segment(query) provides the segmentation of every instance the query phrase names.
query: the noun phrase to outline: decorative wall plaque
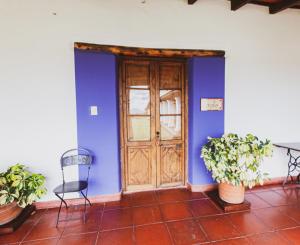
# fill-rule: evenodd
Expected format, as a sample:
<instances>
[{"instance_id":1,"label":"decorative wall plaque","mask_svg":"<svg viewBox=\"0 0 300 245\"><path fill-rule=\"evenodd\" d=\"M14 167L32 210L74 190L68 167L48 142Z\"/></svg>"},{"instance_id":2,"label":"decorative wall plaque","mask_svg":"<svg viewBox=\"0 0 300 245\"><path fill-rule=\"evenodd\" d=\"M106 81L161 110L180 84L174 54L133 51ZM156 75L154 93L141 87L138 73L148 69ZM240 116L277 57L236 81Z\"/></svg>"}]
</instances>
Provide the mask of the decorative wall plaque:
<instances>
[{"instance_id":1,"label":"decorative wall plaque","mask_svg":"<svg viewBox=\"0 0 300 245\"><path fill-rule=\"evenodd\" d=\"M223 103L224 99L222 98L201 98L201 111L223 111Z\"/></svg>"}]
</instances>

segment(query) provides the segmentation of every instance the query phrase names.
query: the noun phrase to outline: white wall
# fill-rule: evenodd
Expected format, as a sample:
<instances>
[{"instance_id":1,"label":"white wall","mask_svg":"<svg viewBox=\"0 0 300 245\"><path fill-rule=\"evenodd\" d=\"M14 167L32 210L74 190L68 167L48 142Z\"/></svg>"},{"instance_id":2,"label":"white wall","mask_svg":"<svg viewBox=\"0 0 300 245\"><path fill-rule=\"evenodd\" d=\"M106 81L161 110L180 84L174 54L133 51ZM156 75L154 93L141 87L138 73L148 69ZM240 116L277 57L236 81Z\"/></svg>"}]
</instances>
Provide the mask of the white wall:
<instances>
[{"instance_id":1,"label":"white wall","mask_svg":"<svg viewBox=\"0 0 300 245\"><path fill-rule=\"evenodd\" d=\"M44 173L48 179L49 195L44 199L53 199L52 189L60 179L58 156L65 150L77 145L73 44L75 41L92 43L164 48L221 49L226 51L226 131L244 134L250 132L262 137L268 137L274 142L300 141L299 123L300 119L300 83L299 78L300 56L300 10L288 10L275 15L269 15L266 7L249 4L236 12L230 12L230 2L225 0L202 0L191 6L187 5L187 0L147 0L143 5L141 0L30 0L23 1L11 0L0 0L0 140L1 144L0 163L0 171L13 163L20 162L28 164L34 170ZM272 177L281 176L286 173L286 159L285 152L276 150L273 159L266 162L264 168L270 171Z\"/></svg>"}]
</instances>

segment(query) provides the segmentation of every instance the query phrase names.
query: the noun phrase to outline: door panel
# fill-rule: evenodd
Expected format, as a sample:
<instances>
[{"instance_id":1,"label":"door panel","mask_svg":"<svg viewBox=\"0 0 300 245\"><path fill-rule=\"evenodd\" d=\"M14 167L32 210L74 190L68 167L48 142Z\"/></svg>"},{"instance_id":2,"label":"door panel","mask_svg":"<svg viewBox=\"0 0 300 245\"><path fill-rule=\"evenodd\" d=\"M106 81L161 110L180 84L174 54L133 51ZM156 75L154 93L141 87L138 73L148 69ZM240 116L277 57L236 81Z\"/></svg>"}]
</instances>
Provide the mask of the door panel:
<instances>
[{"instance_id":1,"label":"door panel","mask_svg":"<svg viewBox=\"0 0 300 245\"><path fill-rule=\"evenodd\" d=\"M182 87L182 83L181 74L182 76L181 69L181 64L179 63L170 63L164 62L166 63L160 63L159 66L159 79L160 89L171 89L178 88L178 89Z\"/></svg>"},{"instance_id":2,"label":"door panel","mask_svg":"<svg viewBox=\"0 0 300 245\"><path fill-rule=\"evenodd\" d=\"M127 191L141 190L180 185L184 185L185 180L184 118L184 87L184 62L171 62L152 60L135 60L124 58L121 63L121 87L122 101L121 105L122 115L122 132L123 174L124 184L123 188Z\"/></svg>"},{"instance_id":3,"label":"door panel","mask_svg":"<svg viewBox=\"0 0 300 245\"><path fill-rule=\"evenodd\" d=\"M157 103L158 104L156 112L156 126L160 133L160 141L157 159L157 165L159 169L159 173L157 176L157 187L164 187L180 185L184 185L185 169L184 152L185 154L184 145L184 103L180 103L184 100L185 91L184 90L184 64L179 62L158 62L158 84L156 85L158 98Z\"/></svg>"},{"instance_id":4,"label":"door panel","mask_svg":"<svg viewBox=\"0 0 300 245\"><path fill-rule=\"evenodd\" d=\"M160 157L160 167L161 185L171 185L178 184L176 185L182 184L183 180L183 174L182 163L181 154L182 156L181 149L176 148L176 145L163 145L161 146Z\"/></svg>"},{"instance_id":5,"label":"door panel","mask_svg":"<svg viewBox=\"0 0 300 245\"><path fill-rule=\"evenodd\" d=\"M125 180L126 190L133 190L155 188L156 184L156 174L155 147L153 140L155 132L152 125L155 125L154 116L154 109L151 105L154 101L152 98L154 94L152 89L153 77L151 70L151 63L146 61L140 62L135 62L128 60L122 64L123 81L122 85L123 93L123 123L124 127L123 129L125 144L124 148L125 164Z\"/></svg>"},{"instance_id":6,"label":"door panel","mask_svg":"<svg viewBox=\"0 0 300 245\"><path fill-rule=\"evenodd\" d=\"M128 162L130 163L128 166L128 184L131 185L144 185L151 184L151 149L148 147L128 147Z\"/></svg>"}]
</instances>

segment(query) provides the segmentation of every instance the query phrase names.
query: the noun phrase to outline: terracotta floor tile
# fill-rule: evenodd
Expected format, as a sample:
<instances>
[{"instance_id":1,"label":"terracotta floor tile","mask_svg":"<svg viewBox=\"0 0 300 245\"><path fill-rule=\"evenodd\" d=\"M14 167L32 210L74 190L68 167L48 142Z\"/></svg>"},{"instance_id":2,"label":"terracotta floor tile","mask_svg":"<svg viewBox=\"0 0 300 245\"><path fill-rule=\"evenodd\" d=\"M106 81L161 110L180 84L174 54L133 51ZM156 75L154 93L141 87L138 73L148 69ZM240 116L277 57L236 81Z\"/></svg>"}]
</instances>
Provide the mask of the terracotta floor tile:
<instances>
[{"instance_id":1,"label":"terracotta floor tile","mask_svg":"<svg viewBox=\"0 0 300 245\"><path fill-rule=\"evenodd\" d=\"M20 227L14 232L10 234L0 236L0 243L1 245L10 243L14 243L21 242L30 231L30 230L34 228L34 224L36 223L32 220L28 220L24 223L23 223L21 227Z\"/></svg>"},{"instance_id":2,"label":"terracotta floor tile","mask_svg":"<svg viewBox=\"0 0 300 245\"><path fill-rule=\"evenodd\" d=\"M26 220L31 221L35 222L35 223L39 221L39 219L48 211L45 209L41 210L41 209L39 210L37 210Z\"/></svg>"},{"instance_id":3,"label":"terracotta floor tile","mask_svg":"<svg viewBox=\"0 0 300 245\"><path fill-rule=\"evenodd\" d=\"M132 217L132 213L131 209L127 208L125 209L120 209L110 210L104 211L100 227L101 230L108 230L112 229L123 228L128 227L133 225Z\"/></svg>"},{"instance_id":4,"label":"terracotta floor tile","mask_svg":"<svg viewBox=\"0 0 300 245\"><path fill-rule=\"evenodd\" d=\"M283 213L281 212L276 208L268 208L264 209L260 209L254 210L255 215L268 226L273 229L284 228L293 227L297 225L297 223L289 217Z\"/></svg>"},{"instance_id":5,"label":"terracotta floor tile","mask_svg":"<svg viewBox=\"0 0 300 245\"><path fill-rule=\"evenodd\" d=\"M53 209L48 209L41 217L39 220L38 224L41 225L41 224L46 225L47 225L50 227L55 227L56 225L58 213L59 208L51 208ZM64 227L66 220L71 218L73 213L73 207L70 207L67 209L63 207L61 210L59 220L59 227Z\"/></svg>"},{"instance_id":6,"label":"terracotta floor tile","mask_svg":"<svg viewBox=\"0 0 300 245\"><path fill-rule=\"evenodd\" d=\"M57 217L59 208L51 208L53 209L49 209L42 215L41 219L46 220L53 222L56 222ZM67 209L63 206L60 213L60 219L65 219L71 216L73 211L73 207L71 207Z\"/></svg>"},{"instance_id":7,"label":"terracotta floor tile","mask_svg":"<svg viewBox=\"0 0 300 245\"><path fill-rule=\"evenodd\" d=\"M95 214L100 213L102 212L104 208L104 204L92 204L92 206L87 205L86 209L86 213L87 215L91 215ZM74 207L73 207L71 211L72 215L72 217L76 216L77 217L83 217L84 209L84 205L78 205Z\"/></svg>"},{"instance_id":8,"label":"terracotta floor tile","mask_svg":"<svg viewBox=\"0 0 300 245\"><path fill-rule=\"evenodd\" d=\"M251 245L250 241L246 238L238 238L236 239L232 239L221 241L214 243L212 244L215 245ZM259 245L258 243L257 245Z\"/></svg>"},{"instance_id":9,"label":"terracotta floor tile","mask_svg":"<svg viewBox=\"0 0 300 245\"><path fill-rule=\"evenodd\" d=\"M155 205L154 206L150 206L138 207L132 208L133 219L133 223L136 225L140 225L153 223L160 222L162 221L161 210L160 212L159 206Z\"/></svg>"},{"instance_id":10,"label":"terracotta floor tile","mask_svg":"<svg viewBox=\"0 0 300 245\"><path fill-rule=\"evenodd\" d=\"M273 190L277 189L281 189L283 188L281 184L277 184L273 185L267 185L257 186L248 190L251 192L261 192Z\"/></svg>"},{"instance_id":11,"label":"terracotta floor tile","mask_svg":"<svg viewBox=\"0 0 300 245\"><path fill-rule=\"evenodd\" d=\"M287 189L275 190L275 192L279 194L285 198L288 204L300 204L300 189L294 188L296 189L289 189L291 188Z\"/></svg>"},{"instance_id":12,"label":"terracotta floor tile","mask_svg":"<svg viewBox=\"0 0 300 245\"><path fill-rule=\"evenodd\" d=\"M190 200L194 200L199 199L207 198L209 197L205 194L201 192L190 192L191 197Z\"/></svg>"},{"instance_id":13,"label":"terracotta floor tile","mask_svg":"<svg viewBox=\"0 0 300 245\"><path fill-rule=\"evenodd\" d=\"M99 230L101 218L101 212L97 212L89 213L86 216L86 222L84 223L83 217L83 213L81 212L80 214L75 216L74 218L72 215L72 220L69 220L66 224L65 228L62 235L64 236L72 234L77 234L91 232L95 232Z\"/></svg>"},{"instance_id":14,"label":"terracotta floor tile","mask_svg":"<svg viewBox=\"0 0 300 245\"><path fill-rule=\"evenodd\" d=\"M160 205L160 207L162 214L164 220L168 221L173 220L177 220L184 219L192 217L192 212L191 214L190 208L187 202L182 202L178 203L172 203L164 204Z\"/></svg>"},{"instance_id":15,"label":"terracotta floor tile","mask_svg":"<svg viewBox=\"0 0 300 245\"><path fill-rule=\"evenodd\" d=\"M40 239L55 238L59 238L62 233L64 229L66 222L63 221L58 223L60 224L56 228L57 209L52 209L50 210L49 210L45 213L34 227L25 238L24 242L25 241L36 240ZM67 214L64 209L62 213L62 219L63 219L67 218Z\"/></svg>"},{"instance_id":16,"label":"terracotta floor tile","mask_svg":"<svg viewBox=\"0 0 300 245\"><path fill-rule=\"evenodd\" d=\"M162 203L166 202L183 201L197 199L206 198L206 197L203 193L199 192L192 192L186 189L180 188L182 189L174 189L164 190L160 190L156 192L158 197L159 202Z\"/></svg>"},{"instance_id":17,"label":"terracotta floor tile","mask_svg":"<svg viewBox=\"0 0 300 245\"><path fill-rule=\"evenodd\" d=\"M294 244L296 244L294 245L300 244L300 227L296 227L298 228L287 229L285 230L281 230L279 233L288 240Z\"/></svg>"},{"instance_id":18,"label":"terracotta floor tile","mask_svg":"<svg viewBox=\"0 0 300 245\"><path fill-rule=\"evenodd\" d=\"M114 209L125 208L130 207L131 203L131 196L127 194L126 195L122 195L121 199L120 201L106 202L104 206L104 209L107 210Z\"/></svg>"},{"instance_id":19,"label":"terracotta floor tile","mask_svg":"<svg viewBox=\"0 0 300 245\"><path fill-rule=\"evenodd\" d=\"M149 205L157 203L157 199L156 196L155 191L149 191L145 192L139 192L131 194L131 206L138 206Z\"/></svg>"},{"instance_id":20,"label":"terracotta floor tile","mask_svg":"<svg viewBox=\"0 0 300 245\"><path fill-rule=\"evenodd\" d=\"M207 199L202 199L200 200L196 200L188 202L191 210L193 214L195 217L212 215L219 214L220 214L223 212L213 204L211 200Z\"/></svg>"},{"instance_id":21,"label":"terracotta floor tile","mask_svg":"<svg viewBox=\"0 0 300 245\"><path fill-rule=\"evenodd\" d=\"M60 225L56 228L54 224L54 226L50 226L46 224L40 224L38 223L30 232L25 238L24 241L36 240L39 239L56 238L60 237L64 229L64 228L60 222Z\"/></svg>"},{"instance_id":22,"label":"terracotta floor tile","mask_svg":"<svg viewBox=\"0 0 300 245\"><path fill-rule=\"evenodd\" d=\"M285 238L276 232L268 232L270 233L259 234L254 236L248 237L248 240L252 243L250 244L257 245L291 245Z\"/></svg>"},{"instance_id":23,"label":"terracotta floor tile","mask_svg":"<svg viewBox=\"0 0 300 245\"><path fill-rule=\"evenodd\" d=\"M96 241L98 233L86 233L88 234L75 235L63 237L60 239L57 245L94 245Z\"/></svg>"},{"instance_id":24,"label":"terracotta floor tile","mask_svg":"<svg viewBox=\"0 0 300 245\"><path fill-rule=\"evenodd\" d=\"M274 191L269 191L265 192L261 192L255 193L255 194L266 202L270 204L271 206L275 206L286 205L288 204L288 200L286 198L279 194Z\"/></svg>"},{"instance_id":25,"label":"terracotta floor tile","mask_svg":"<svg viewBox=\"0 0 300 245\"><path fill-rule=\"evenodd\" d=\"M255 209L271 207L272 206L257 196L253 193L246 193L245 195L245 199L251 203L251 209Z\"/></svg>"},{"instance_id":26,"label":"terracotta floor tile","mask_svg":"<svg viewBox=\"0 0 300 245\"><path fill-rule=\"evenodd\" d=\"M192 220L184 220L182 221L168 222L167 224L174 242L177 245L185 245L198 243L207 241L205 235L196 221Z\"/></svg>"},{"instance_id":27,"label":"terracotta floor tile","mask_svg":"<svg viewBox=\"0 0 300 245\"><path fill-rule=\"evenodd\" d=\"M277 207L277 209L290 217L295 220L300 224L300 205L290 205L286 206L283 206Z\"/></svg>"},{"instance_id":28,"label":"terracotta floor tile","mask_svg":"<svg viewBox=\"0 0 300 245\"><path fill-rule=\"evenodd\" d=\"M241 236L241 235L235 228L232 224L229 219L226 215L217 215L219 216L215 216L199 218L199 222L203 228L209 239L209 240L213 241L226 239L233 238Z\"/></svg>"},{"instance_id":29,"label":"terracotta floor tile","mask_svg":"<svg viewBox=\"0 0 300 245\"><path fill-rule=\"evenodd\" d=\"M283 185L281 184L277 184L275 185L268 185L264 186L267 188L265 189L274 190L280 190L286 187L281 186Z\"/></svg>"},{"instance_id":30,"label":"terracotta floor tile","mask_svg":"<svg viewBox=\"0 0 300 245\"><path fill-rule=\"evenodd\" d=\"M166 224L154 224L152 225L148 225L136 227L135 232L136 245L171 245L172 243L169 233L165 225Z\"/></svg>"},{"instance_id":31,"label":"terracotta floor tile","mask_svg":"<svg viewBox=\"0 0 300 245\"><path fill-rule=\"evenodd\" d=\"M120 229L111 231L100 232L99 235L97 244L100 245L132 245L133 243L133 228L128 228L124 229Z\"/></svg>"},{"instance_id":32,"label":"terracotta floor tile","mask_svg":"<svg viewBox=\"0 0 300 245\"><path fill-rule=\"evenodd\" d=\"M48 239L42 240L30 241L21 243L21 245L56 245L59 239L57 238L53 238L55 239Z\"/></svg>"},{"instance_id":33,"label":"terracotta floor tile","mask_svg":"<svg viewBox=\"0 0 300 245\"><path fill-rule=\"evenodd\" d=\"M240 212L238 213L233 213L228 215L229 218L232 223L239 232L243 235L247 235L266 232L270 230L265 224L252 213L250 212Z\"/></svg>"}]
</instances>

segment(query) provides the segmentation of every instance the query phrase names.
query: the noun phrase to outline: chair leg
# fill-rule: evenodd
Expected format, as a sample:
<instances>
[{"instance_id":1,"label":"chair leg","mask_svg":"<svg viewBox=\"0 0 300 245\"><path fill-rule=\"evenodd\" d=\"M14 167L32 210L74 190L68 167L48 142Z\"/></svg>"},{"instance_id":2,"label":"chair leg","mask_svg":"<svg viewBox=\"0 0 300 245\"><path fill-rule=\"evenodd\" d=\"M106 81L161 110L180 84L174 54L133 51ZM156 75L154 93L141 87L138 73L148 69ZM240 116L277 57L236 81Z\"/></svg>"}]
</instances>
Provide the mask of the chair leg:
<instances>
[{"instance_id":1,"label":"chair leg","mask_svg":"<svg viewBox=\"0 0 300 245\"><path fill-rule=\"evenodd\" d=\"M86 211L87 201L85 198L84 209L84 223L86 223Z\"/></svg>"},{"instance_id":2,"label":"chair leg","mask_svg":"<svg viewBox=\"0 0 300 245\"><path fill-rule=\"evenodd\" d=\"M87 191L85 196L84 194L81 190L81 193L84 197L87 202L88 202L91 207L92 205L88 198L87 197Z\"/></svg>"},{"instance_id":3,"label":"chair leg","mask_svg":"<svg viewBox=\"0 0 300 245\"><path fill-rule=\"evenodd\" d=\"M67 209L68 207L68 206L64 199L63 200L64 194L64 192L62 197L61 197L57 194L55 194L64 204Z\"/></svg>"},{"instance_id":4,"label":"chair leg","mask_svg":"<svg viewBox=\"0 0 300 245\"><path fill-rule=\"evenodd\" d=\"M84 224L86 221L86 212L87 200L89 204L91 207L91 204L88 198L87 197L88 189L86 189L86 193L85 196L82 190L81 193L84 197L85 201L84 206Z\"/></svg>"},{"instance_id":5,"label":"chair leg","mask_svg":"<svg viewBox=\"0 0 300 245\"><path fill-rule=\"evenodd\" d=\"M56 196L61 200L59 209L57 217L56 226L57 228L59 221L60 214L61 210L63 201L64 202L66 206L66 208L68 208L66 203L63 199L64 195L64 193L62 198L57 194L55 193Z\"/></svg>"}]
</instances>

